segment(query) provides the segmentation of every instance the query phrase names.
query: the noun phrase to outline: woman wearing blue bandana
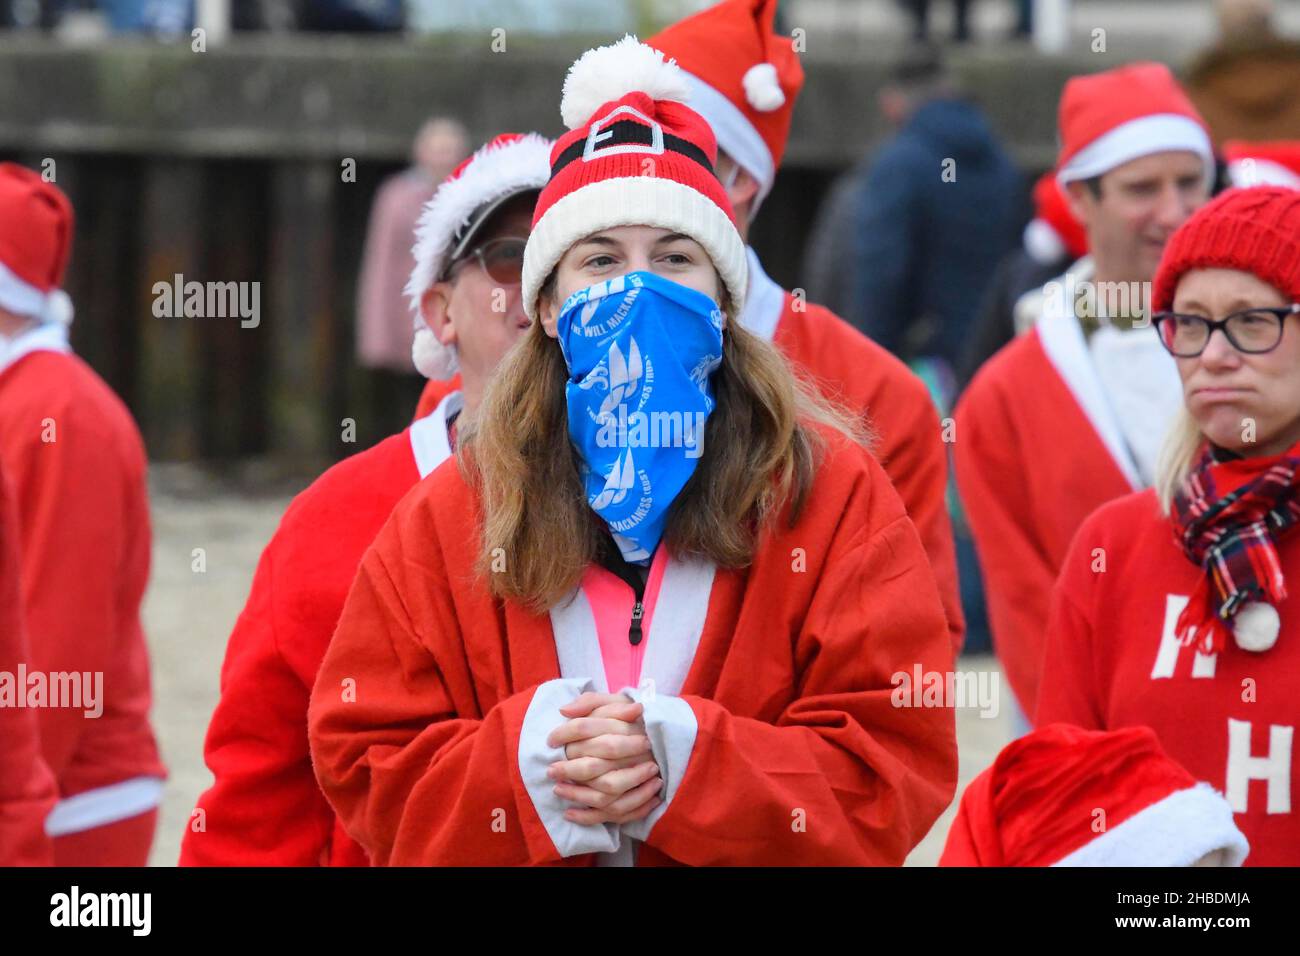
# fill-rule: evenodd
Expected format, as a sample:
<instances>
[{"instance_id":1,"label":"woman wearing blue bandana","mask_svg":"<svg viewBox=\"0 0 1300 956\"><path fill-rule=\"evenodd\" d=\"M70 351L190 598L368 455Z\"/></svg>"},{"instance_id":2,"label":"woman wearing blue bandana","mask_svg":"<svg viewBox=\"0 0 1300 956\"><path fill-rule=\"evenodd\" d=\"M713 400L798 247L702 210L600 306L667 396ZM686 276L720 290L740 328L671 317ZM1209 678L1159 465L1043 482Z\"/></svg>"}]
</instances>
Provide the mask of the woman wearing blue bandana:
<instances>
[{"instance_id":1,"label":"woman wearing blue bandana","mask_svg":"<svg viewBox=\"0 0 1300 956\"><path fill-rule=\"evenodd\" d=\"M630 39L585 54L569 73L561 112L572 130L556 143L524 258L522 296L533 325L504 361L476 417L460 434L460 464L438 469L401 504L363 562L313 693L310 736L320 784L351 832L379 864L899 864L952 798L957 774L952 702L899 685L949 673L953 654L938 591L920 541L888 479L844 415L799 383L776 351L735 322L747 285L745 249L713 165L717 150L710 128L686 106L683 74L656 52ZM365 693L340 700L348 681Z\"/></svg>"}]
</instances>

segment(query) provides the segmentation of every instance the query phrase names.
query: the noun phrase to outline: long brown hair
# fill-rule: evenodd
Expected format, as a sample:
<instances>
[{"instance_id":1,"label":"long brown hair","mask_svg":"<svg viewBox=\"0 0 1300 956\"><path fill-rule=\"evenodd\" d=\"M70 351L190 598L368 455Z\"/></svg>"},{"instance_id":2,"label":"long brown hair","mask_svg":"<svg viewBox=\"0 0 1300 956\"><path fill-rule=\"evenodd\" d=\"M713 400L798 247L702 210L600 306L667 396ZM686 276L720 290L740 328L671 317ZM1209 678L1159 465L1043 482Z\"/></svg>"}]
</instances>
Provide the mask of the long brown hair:
<instances>
[{"instance_id":1,"label":"long brown hair","mask_svg":"<svg viewBox=\"0 0 1300 956\"><path fill-rule=\"evenodd\" d=\"M516 600L541 613L571 593L596 555L605 527L588 504L576 452L569 438L565 392L568 373L558 342L536 321L502 362L486 389L476 419L466 423L458 439L458 459L468 480L479 488L484 516L478 567L497 596ZM707 422L707 437L696 470L670 508L663 541L675 555L700 555L727 569L749 565L761 530L789 500L791 523L797 518L811 488L821 443L815 424L828 425L867 447L874 439L863 421L824 399L808 384L798 379L775 348L741 327L732 316L723 333L723 361L714 375L716 405Z\"/></svg>"}]
</instances>

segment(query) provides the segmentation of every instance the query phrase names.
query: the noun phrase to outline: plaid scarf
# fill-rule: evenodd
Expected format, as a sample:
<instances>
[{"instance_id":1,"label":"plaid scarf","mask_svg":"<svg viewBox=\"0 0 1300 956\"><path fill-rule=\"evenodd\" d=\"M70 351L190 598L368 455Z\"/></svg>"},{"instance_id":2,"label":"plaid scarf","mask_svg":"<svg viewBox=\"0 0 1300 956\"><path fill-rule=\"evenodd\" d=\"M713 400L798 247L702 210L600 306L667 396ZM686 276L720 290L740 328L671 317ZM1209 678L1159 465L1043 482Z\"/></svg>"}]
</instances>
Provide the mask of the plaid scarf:
<instances>
[{"instance_id":1,"label":"plaid scarf","mask_svg":"<svg viewBox=\"0 0 1300 956\"><path fill-rule=\"evenodd\" d=\"M1300 460L1295 447L1230 492L1220 495L1216 489L1216 474L1223 467L1215 459L1212 447L1206 448L1173 502L1175 536L1186 556L1206 572L1176 623L1175 633L1181 644L1191 645L1199 634L1199 650L1207 655L1225 649L1234 615L1245 605L1258 600L1276 606L1287 594L1275 544L1284 532L1300 523L1300 484L1296 483Z\"/></svg>"}]
</instances>

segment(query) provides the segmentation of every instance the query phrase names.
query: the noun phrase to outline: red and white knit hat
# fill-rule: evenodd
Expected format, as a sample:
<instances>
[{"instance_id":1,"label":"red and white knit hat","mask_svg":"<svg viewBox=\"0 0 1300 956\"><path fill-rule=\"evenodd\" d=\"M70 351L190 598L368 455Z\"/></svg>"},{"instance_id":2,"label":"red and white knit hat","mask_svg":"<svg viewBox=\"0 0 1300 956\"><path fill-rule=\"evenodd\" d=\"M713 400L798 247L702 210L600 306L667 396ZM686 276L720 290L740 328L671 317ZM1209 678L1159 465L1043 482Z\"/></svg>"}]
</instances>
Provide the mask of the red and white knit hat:
<instances>
[{"instance_id":1,"label":"red and white knit hat","mask_svg":"<svg viewBox=\"0 0 1300 956\"><path fill-rule=\"evenodd\" d=\"M1223 865L1238 867L1249 853L1248 841L1235 825L1230 804L1208 784L1200 783L1163 751L1153 731L1145 726L1098 732L1063 724L1048 724L1007 745L992 764L966 788L940 860L940 866L1188 866L1219 850Z\"/></svg>"},{"instance_id":2,"label":"red and white knit hat","mask_svg":"<svg viewBox=\"0 0 1300 956\"><path fill-rule=\"evenodd\" d=\"M1057 177L1062 184L1095 177L1137 158L1165 151L1189 151L1198 154L1204 162L1207 181L1212 180L1215 170L1212 141L1201 117L1166 65L1143 61L1100 73L1074 77L1066 83L1059 106L1058 129L1061 144Z\"/></svg>"},{"instance_id":3,"label":"red and white knit hat","mask_svg":"<svg viewBox=\"0 0 1300 956\"><path fill-rule=\"evenodd\" d=\"M754 209L772 187L785 150L795 103L804 81L803 69L791 38L773 33L778 0L724 0L668 27L645 42L674 60L686 73L691 92L690 104L710 123L720 148L759 182Z\"/></svg>"},{"instance_id":4,"label":"red and white knit hat","mask_svg":"<svg viewBox=\"0 0 1300 956\"><path fill-rule=\"evenodd\" d=\"M1300 141L1248 142L1235 140L1224 143L1222 152L1227 165L1227 172L1233 186L1245 188L1270 185L1300 189Z\"/></svg>"},{"instance_id":5,"label":"red and white knit hat","mask_svg":"<svg viewBox=\"0 0 1300 956\"><path fill-rule=\"evenodd\" d=\"M74 221L71 203L61 190L34 171L12 163L0 163L0 307L12 313L42 321L71 322L73 313L71 300L61 288L71 249Z\"/></svg>"},{"instance_id":6,"label":"red and white knit hat","mask_svg":"<svg viewBox=\"0 0 1300 956\"><path fill-rule=\"evenodd\" d=\"M473 236L499 207L514 197L530 191L539 191L548 182L551 141L535 133L498 135L457 166L426 203L417 225L413 253L415 264L405 290L414 312L415 335L412 348L414 365L427 379L450 379L458 369L455 349L440 342L420 316L420 301L425 292L442 277L445 269L463 254Z\"/></svg>"},{"instance_id":7,"label":"red and white knit hat","mask_svg":"<svg viewBox=\"0 0 1300 956\"><path fill-rule=\"evenodd\" d=\"M628 35L615 44L587 51L571 66L564 87L560 114L570 130L557 141L551 154L551 176L538 201L523 264L523 301L530 317L536 319L538 295L548 276L571 246L599 230L626 225L641 225L675 230L694 239L707 251L729 294L733 318L743 307L747 278L747 258L729 200L714 171L717 144L706 120L683 103L690 93L683 71L657 51Z\"/></svg>"}]
</instances>

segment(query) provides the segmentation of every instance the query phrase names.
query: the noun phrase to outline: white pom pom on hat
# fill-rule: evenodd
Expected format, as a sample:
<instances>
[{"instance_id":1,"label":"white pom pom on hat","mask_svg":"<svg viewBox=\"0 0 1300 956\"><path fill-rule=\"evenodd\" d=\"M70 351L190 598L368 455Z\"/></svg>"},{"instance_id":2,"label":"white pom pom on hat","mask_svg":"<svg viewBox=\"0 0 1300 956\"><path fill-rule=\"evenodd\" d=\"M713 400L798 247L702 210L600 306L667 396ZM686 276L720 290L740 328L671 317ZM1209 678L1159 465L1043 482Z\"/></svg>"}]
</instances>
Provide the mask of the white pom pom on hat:
<instances>
[{"instance_id":1,"label":"white pom pom on hat","mask_svg":"<svg viewBox=\"0 0 1300 956\"><path fill-rule=\"evenodd\" d=\"M613 44L588 50L570 67L564 83L561 105L561 116L566 127L571 130L583 127L600 106L634 92L643 92L652 99L686 102L690 95L689 81L674 60L666 60L662 53L640 42L636 37L629 34Z\"/></svg>"},{"instance_id":2,"label":"white pom pom on hat","mask_svg":"<svg viewBox=\"0 0 1300 956\"><path fill-rule=\"evenodd\" d=\"M1269 650L1276 644L1280 631L1280 616L1276 608L1267 603L1255 601L1243 605L1233 617L1233 632L1236 643L1244 650L1257 653Z\"/></svg>"},{"instance_id":3,"label":"white pom pom on hat","mask_svg":"<svg viewBox=\"0 0 1300 956\"><path fill-rule=\"evenodd\" d=\"M761 112L771 112L784 105L786 98L780 86L777 70L773 63L763 62L750 67L742 76L742 85L748 102L755 109Z\"/></svg>"}]
</instances>

